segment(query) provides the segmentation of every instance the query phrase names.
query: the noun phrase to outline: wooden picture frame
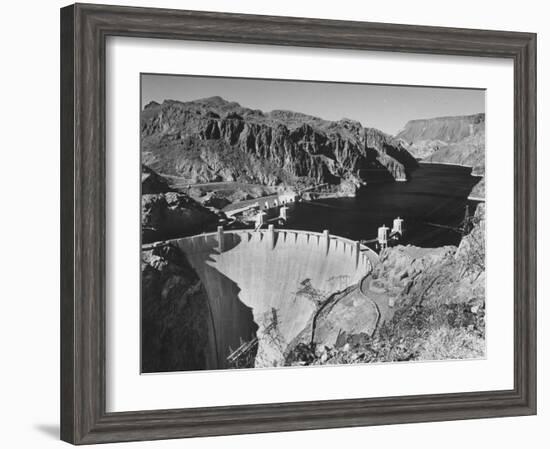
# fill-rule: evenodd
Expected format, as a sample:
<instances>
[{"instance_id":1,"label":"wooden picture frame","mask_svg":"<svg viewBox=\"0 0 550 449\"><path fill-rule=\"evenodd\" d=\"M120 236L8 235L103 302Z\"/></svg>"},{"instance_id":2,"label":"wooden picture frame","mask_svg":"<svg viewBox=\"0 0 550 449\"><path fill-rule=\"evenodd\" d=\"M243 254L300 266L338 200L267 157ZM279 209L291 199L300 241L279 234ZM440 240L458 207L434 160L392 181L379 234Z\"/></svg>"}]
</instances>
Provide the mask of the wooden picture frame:
<instances>
[{"instance_id":1,"label":"wooden picture frame","mask_svg":"<svg viewBox=\"0 0 550 449\"><path fill-rule=\"evenodd\" d=\"M536 414L536 34L528 33L447 28L189 11L77 4L61 9L61 439L74 444L82 444L358 426L525 415ZM107 36L120 36L310 47L508 58L514 62L514 341L514 388L510 390L342 400L107 413L105 361L106 261L105 237L106 233L105 80L105 49Z\"/></svg>"}]
</instances>

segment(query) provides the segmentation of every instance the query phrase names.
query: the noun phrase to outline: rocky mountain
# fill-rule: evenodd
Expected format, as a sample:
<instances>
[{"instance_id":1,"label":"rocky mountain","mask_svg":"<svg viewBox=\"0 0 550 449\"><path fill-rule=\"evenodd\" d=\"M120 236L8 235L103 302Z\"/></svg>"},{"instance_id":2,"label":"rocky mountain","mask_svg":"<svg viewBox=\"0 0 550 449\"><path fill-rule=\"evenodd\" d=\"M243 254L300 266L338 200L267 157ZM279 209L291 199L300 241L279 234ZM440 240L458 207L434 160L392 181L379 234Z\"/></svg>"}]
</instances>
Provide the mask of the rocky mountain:
<instances>
[{"instance_id":1,"label":"rocky mountain","mask_svg":"<svg viewBox=\"0 0 550 449\"><path fill-rule=\"evenodd\" d=\"M162 103L152 102L146 105L141 114L141 135L143 163L161 173L180 176L192 183L219 181L239 181L270 185L284 184L288 185L322 183L339 184L343 181L357 185L371 181L381 174L390 179L405 180L408 169L416 165L416 161L407 151L403 142L373 128L365 128L358 122L347 119L331 121L295 112L278 110L267 112L246 108L217 96L189 102L167 100Z\"/></svg>"},{"instance_id":2,"label":"rocky mountain","mask_svg":"<svg viewBox=\"0 0 550 449\"><path fill-rule=\"evenodd\" d=\"M475 174L484 174L485 160L485 113L473 114L475 115L461 116L440 117L429 119L412 120L407 123L402 131L395 136L407 143L409 151L416 157L424 161L453 163L472 166Z\"/></svg>"},{"instance_id":3,"label":"rocky mountain","mask_svg":"<svg viewBox=\"0 0 550 449\"><path fill-rule=\"evenodd\" d=\"M427 141L437 141L449 143L455 143L480 132L484 132L485 122L485 113L463 116L452 116L412 120L407 123L402 131L399 132L396 137L410 142Z\"/></svg>"}]
</instances>

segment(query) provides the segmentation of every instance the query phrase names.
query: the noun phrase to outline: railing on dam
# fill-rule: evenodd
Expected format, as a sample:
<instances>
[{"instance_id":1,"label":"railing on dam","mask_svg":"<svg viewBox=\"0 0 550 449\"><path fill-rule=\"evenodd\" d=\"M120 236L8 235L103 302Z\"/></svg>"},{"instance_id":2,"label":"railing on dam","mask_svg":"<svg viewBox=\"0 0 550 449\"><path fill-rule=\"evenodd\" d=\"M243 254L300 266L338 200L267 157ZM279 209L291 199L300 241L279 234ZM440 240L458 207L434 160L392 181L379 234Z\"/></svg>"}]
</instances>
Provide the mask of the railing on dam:
<instances>
[{"instance_id":1,"label":"railing on dam","mask_svg":"<svg viewBox=\"0 0 550 449\"><path fill-rule=\"evenodd\" d=\"M356 266L368 266L369 272L378 260L378 254L368 247L356 241L339 236L331 235L327 229L323 233L290 229L276 229L271 224L267 229L255 230L248 229L240 230L225 230L220 226L216 232L207 233L144 245L141 247L146 250L161 245L172 243L184 248L188 252L196 253L216 251L220 254L233 248L242 242L251 243L264 243L268 249L274 249L280 244L301 244L314 245L318 248L321 248L326 256L332 253L337 253L355 258Z\"/></svg>"}]
</instances>

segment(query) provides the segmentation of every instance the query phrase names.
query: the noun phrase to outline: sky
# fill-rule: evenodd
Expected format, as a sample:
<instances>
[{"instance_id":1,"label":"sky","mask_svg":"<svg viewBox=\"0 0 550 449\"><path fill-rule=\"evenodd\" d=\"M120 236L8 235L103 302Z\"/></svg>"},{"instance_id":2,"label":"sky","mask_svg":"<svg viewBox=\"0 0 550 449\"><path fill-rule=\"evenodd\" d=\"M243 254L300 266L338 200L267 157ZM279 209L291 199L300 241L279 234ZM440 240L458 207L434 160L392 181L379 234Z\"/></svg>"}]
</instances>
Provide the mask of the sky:
<instances>
[{"instance_id":1,"label":"sky","mask_svg":"<svg viewBox=\"0 0 550 449\"><path fill-rule=\"evenodd\" d=\"M485 111L485 90L431 87L421 87L323 82L272 80L199 76L143 74L141 82L142 88L142 106L154 100L160 103L166 99L184 101L188 101L215 96L219 96L229 101L236 101L242 106L267 112L277 109L289 110L320 117L327 120L337 120L347 118L359 121L363 126L376 128L392 135L397 134L409 120L454 115L467 115Z\"/></svg>"}]
</instances>

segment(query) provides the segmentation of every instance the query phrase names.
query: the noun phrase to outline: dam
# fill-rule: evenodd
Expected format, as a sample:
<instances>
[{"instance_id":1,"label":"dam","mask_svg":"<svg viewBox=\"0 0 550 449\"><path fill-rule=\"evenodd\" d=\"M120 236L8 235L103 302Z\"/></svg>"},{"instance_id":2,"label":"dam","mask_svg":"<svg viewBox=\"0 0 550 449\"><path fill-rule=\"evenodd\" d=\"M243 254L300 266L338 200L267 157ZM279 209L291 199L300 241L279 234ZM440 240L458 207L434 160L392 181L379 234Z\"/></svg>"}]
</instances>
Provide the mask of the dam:
<instances>
[{"instance_id":1,"label":"dam","mask_svg":"<svg viewBox=\"0 0 550 449\"><path fill-rule=\"evenodd\" d=\"M185 255L204 285L208 297L212 338L207 351L210 355L205 369L230 368L228 358L232 352L247 342L257 340L254 367L270 367L282 365L289 345L310 326L321 301L338 292L343 292L359 284L364 277L370 273L378 257L376 253L358 242L332 235L327 230L321 233L286 229L275 229L271 224L268 229L256 230L236 230L226 231L219 227L217 232L176 239L165 242L178 247Z\"/></svg>"}]
</instances>

